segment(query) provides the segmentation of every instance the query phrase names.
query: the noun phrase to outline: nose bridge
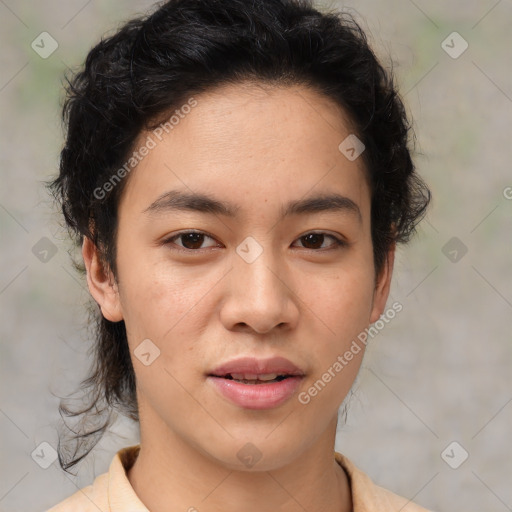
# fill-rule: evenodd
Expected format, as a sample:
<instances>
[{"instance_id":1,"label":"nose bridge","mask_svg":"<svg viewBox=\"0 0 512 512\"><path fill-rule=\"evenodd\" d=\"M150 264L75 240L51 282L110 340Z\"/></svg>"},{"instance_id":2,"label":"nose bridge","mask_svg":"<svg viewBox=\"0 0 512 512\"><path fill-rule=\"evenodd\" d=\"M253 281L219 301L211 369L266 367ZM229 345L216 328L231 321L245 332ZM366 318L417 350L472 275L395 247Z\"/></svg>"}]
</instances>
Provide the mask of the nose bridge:
<instances>
[{"instance_id":1,"label":"nose bridge","mask_svg":"<svg viewBox=\"0 0 512 512\"><path fill-rule=\"evenodd\" d=\"M237 247L234 267L236 281L253 297L255 302L264 301L275 300L280 292L280 282L277 276L279 273L279 261L271 245L270 237L268 237L266 243L262 241L258 241L252 237L248 237Z\"/></svg>"},{"instance_id":2,"label":"nose bridge","mask_svg":"<svg viewBox=\"0 0 512 512\"><path fill-rule=\"evenodd\" d=\"M251 237L247 237L236 249L231 276L231 301L228 311L229 321L234 324L243 323L248 325L258 332L264 332L281 323L291 322L290 313L290 290L285 284L282 270L278 255L271 247L270 236L267 243L258 241Z\"/></svg>"},{"instance_id":3,"label":"nose bridge","mask_svg":"<svg viewBox=\"0 0 512 512\"><path fill-rule=\"evenodd\" d=\"M272 296L279 294L279 280L277 277L279 273L279 262L271 248L267 247L253 262L248 262L242 259L238 263L240 270L238 277L248 281L247 283L252 291L253 295L257 298L263 298L268 299Z\"/></svg>"}]
</instances>

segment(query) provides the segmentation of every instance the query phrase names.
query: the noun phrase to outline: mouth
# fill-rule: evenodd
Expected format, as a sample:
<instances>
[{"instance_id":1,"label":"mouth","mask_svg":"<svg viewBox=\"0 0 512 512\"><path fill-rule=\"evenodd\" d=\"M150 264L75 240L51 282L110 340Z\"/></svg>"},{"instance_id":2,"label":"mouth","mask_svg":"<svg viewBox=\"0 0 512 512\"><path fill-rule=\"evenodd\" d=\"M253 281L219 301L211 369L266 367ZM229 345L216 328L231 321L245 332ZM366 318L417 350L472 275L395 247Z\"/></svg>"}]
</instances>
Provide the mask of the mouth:
<instances>
[{"instance_id":1,"label":"mouth","mask_svg":"<svg viewBox=\"0 0 512 512\"><path fill-rule=\"evenodd\" d=\"M283 404L295 394L306 373L285 358L276 357L271 359L261 360L253 358L244 358L231 361L220 366L207 375L208 380L220 394L224 398L240 407L248 409L268 409L277 407Z\"/></svg>"},{"instance_id":2,"label":"mouth","mask_svg":"<svg viewBox=\"0 0 512 512\"><path fill-rule=\"evenodd\" d=\"M277 378L286 378L292 376L303 376L305 372L289 360L283 357L276 357L265 359L258 359L254 357L244 357L235 359L222 364L213 370L209 375L215 377L230 378L234 380L265 381L273 380Z\"/></svg>"},{"instance_id":3,"label":"mouth","mask_svg":"<svg viewBox=\"0 0 512 512\"><path fill-rule=\"evenodd\" d=\"M210 377L217 377L235 381L240 383L254 385L262 384L266 384L274 382L279 382L285 379L292 377L292 375L287 374L283 374L279 375L275 373L269 374L256 375L252 374L242 374L232 373L234 374L218 375L211 374Z\"/></svg>"}]
</instances>

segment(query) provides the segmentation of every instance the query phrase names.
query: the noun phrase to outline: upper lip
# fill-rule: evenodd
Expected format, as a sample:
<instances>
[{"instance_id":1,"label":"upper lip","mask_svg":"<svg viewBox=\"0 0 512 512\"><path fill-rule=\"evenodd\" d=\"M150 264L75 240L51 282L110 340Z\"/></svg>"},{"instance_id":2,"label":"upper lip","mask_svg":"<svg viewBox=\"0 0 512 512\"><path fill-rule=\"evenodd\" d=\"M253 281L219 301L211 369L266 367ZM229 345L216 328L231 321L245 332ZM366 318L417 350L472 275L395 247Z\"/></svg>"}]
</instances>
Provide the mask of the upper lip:
<instances>
[{"instance_id":1,"label":"upper lip","mask_svg":"<svg viewBox=\"0 0 512 512\"><path fill-rule=\"evenodd\" d=\"M259 359L252 357L241 357L222 364L213 370L209 375L223 377L229 374L246 374L263 375L267 374L288 375L296 375L303 376L304 372L290 361L283 357L276 357L265 359Z\"/></svg>"}]
</instances>

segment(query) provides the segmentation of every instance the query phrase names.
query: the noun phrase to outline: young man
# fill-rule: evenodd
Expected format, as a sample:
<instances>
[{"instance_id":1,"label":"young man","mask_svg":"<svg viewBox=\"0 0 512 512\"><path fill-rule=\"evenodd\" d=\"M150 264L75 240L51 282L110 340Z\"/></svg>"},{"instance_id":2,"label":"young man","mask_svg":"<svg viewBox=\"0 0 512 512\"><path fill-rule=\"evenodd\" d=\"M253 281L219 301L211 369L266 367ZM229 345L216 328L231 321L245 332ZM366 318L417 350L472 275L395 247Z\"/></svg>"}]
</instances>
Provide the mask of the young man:
<instances>
[{"instance_id":1,"label":"young man","mask_svg":"<svg viewBox=\"0 0 512 512\"><path fill-rule=\"evenodd\" d=\"M408 122L391 78L377 61L357 24L347 16L320 13L307 2L276 0L172 0L146 18L134 20L90 51L84 69L72 79L65 108L68 131L59 176L53 184L68 222L82 248L89 289L99 308L94 372L87 383L94 389L91 406L104 400L140 423L140 444L119 450L106 474L55 507L50 512L106 510L122 512L307 510L311 512L420 511L425 509L373 484L352 462L334 450L338 411L357 375L366 348L361 333L386 312L396 243L407 241L426 208L430 193L414 170L408 147ZM87 454L65 462L59 445L59 461L66 470Z\"/></svg>"}]
</instances>

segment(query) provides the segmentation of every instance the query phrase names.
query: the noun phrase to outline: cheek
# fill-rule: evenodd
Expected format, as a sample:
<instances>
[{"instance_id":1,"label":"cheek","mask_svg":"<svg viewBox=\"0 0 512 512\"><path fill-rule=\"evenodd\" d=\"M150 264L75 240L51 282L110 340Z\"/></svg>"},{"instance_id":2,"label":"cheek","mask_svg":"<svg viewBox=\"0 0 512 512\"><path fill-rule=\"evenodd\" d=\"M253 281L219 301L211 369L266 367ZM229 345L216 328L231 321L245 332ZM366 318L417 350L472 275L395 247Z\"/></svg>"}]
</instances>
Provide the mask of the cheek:
<instances>
[{"instance_id":1,"label":"cheek","mask_svg":"<svg viewBox=\"0 0 512 512\"><path fill-rule=\"evenodd\" d=\"M340 268L328 278L320 281L310 281L310 286L304 285L300 292L312 309L338 339L357 334L354 330L366 328L369 322L374 289L374 282L372 273L366 268L360 267L359 269L353 268Z\"/></svg>"},{"instance_id":2,"label":"cheek","mask_svg":"<svg viewBox=\"0 0 512 512\"><path fill-rule=\"evenodd\" d=\"M140 387L146 397L150 396L154 408L162 407L161 413L163 418L168 412L168 404L173 403L173 414L184 414L195 405L184 389L191 389L201 375L200 347L198 342L203 336L205 316L201 308L201 299L207 292L207 282L203 284L191 282L188 278L174 274L168 275L158 271L152 272L148 270L143 279L126 280L122 300L129 345L134 367ZM158 354L148 367L137 355L148 351L141 348L150 340L149 352Z\"/></svg>"},{"instance_id":3,"label":"cheek","mask_svg":"<svg viewBox=\"0 0 512 512\"><path fill-rule=\"evenodd\" d=\"M314 370L305 383L297 399L304 418L325 418L326 411L332 411L332 415L336 416L339 408L356 379L365 351L365 345L358 337L368 327L374 281L364 274L347 273L339 275L313 291L315 298L309 303L316 315L310 336L315 340L315 344L309 344L310 357Z\"/></svg>"},{"instance_id":4,"label":"cheek","mask_svg":"<svg viewBox=\"0 0 512 512\"><path fill-rule=\"evenodd\" d=\"M171 275L148 270L145 275L134 279L125 279L123 287L120 291L122 307L126 325L135 328L140 336L151 337L163 341L180 329L182 325L190 322L190 318L198 315L195 310L208 288L208 282L200 283L178 274Z\"/></svg>"},{"instance_id":5,"label":"cheek","mask_svg":"<svg viewBox=\"0 0 512 512\"><path fill-rule=\"evenodd\" d=\"M363 356L365 345L357 338L369 326L374 285L373 274L361 266L359 272L354 268L339 270L328 279L316 283L311 288L304 287L302 293L306 300L313 318L312 326L303 330L311 329L309 335L315 339L314 350L311 355L314 361L315 373L311 381L321 380L328 383L330 391L324 394L324 399L335 402L343 398L355 379Z\"/></svg>"},{"instance_id":6,"label":"cheek","mask_svg":"<svg viewBox=\"0 0 512 512\"><path fill-rule=\"evenodd\" d=\"M196 267L174 266L160 254L151 255L139 253L135 250L124 254L130 254L129 258L119 258L118 265L120 280L120 301L132 351L143 340L149 338L158 346L167 363L178 354L183 358L193 351L197 341L206 327L208 317L204 310L211 292L222 277L222 272L205 272Z\"/></svg>"}]
</instances>

